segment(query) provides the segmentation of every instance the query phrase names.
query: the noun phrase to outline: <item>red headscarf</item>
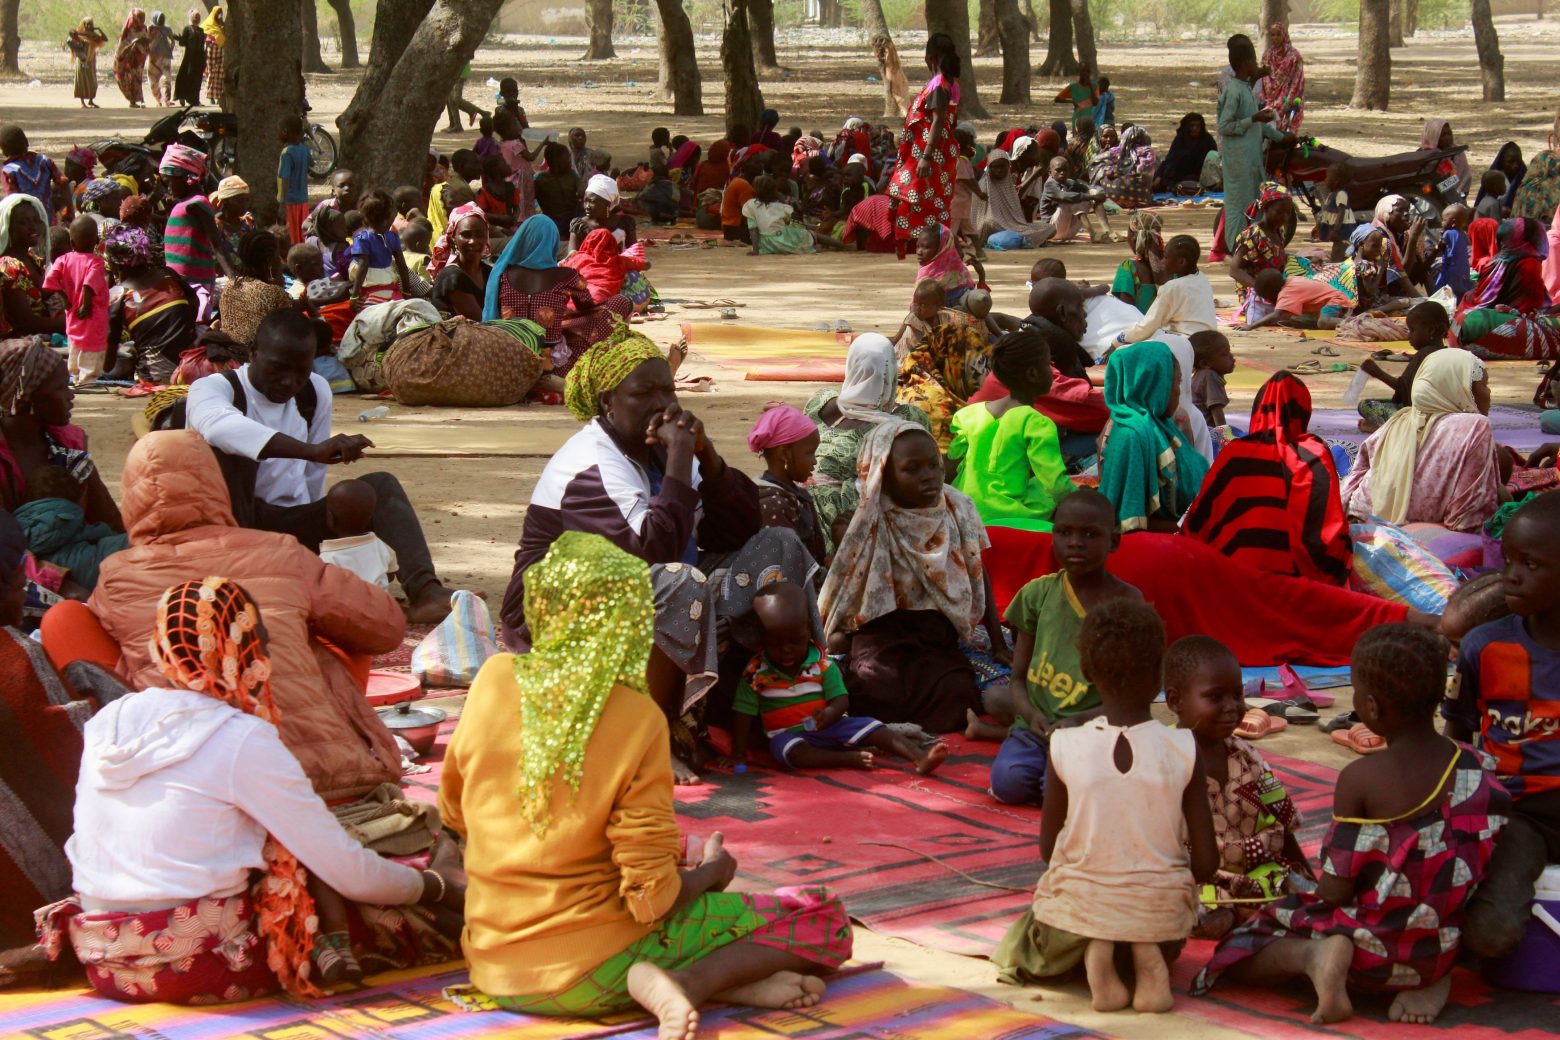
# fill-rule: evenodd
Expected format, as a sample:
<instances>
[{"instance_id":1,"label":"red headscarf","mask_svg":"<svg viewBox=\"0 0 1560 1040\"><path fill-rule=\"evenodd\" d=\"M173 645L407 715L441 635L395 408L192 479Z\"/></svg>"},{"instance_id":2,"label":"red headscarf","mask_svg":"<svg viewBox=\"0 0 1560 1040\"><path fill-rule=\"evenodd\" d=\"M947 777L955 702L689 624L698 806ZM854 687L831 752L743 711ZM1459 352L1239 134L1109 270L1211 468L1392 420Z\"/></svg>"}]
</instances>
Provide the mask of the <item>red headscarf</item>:
<instances>
[{"instance_id":1,"label":"red headscarf","mask_svg":"<svg viewBox=\"0 0 1560 1040\"><path fill-rule=\"evenodd\" d=\"M1230 443L1220 451L1182 525L1182 532L1257 570L1302 577L1337 586L1346 585L1353 560L1347 519L1342 509L1336 468L1328 445L1307 430L1313 407L1308 387L1295 375L1281 371L1265 383L1255 398L1249 434Z\"/></svg>"},{"instance_id":2,"label":"red headscarf","mask_svg":"<svg viewBox=\"0 0 1560 1040\"><path fill-rule=\"evenodd\" d=\"M695 169L691 186L691 190L696 194L709 190L723 188L731 176L729 161L732 145L728 140L721 139L711 144L707 157Z\"/></svg>"},{"instance_id":3,"label":"red headscarf","mask_svg":"<svg viewBox=\"0 0 1560 1040\"><path fill-rule=\"evenodd\" d=\"M628 271L642 269L644 265L642 246L638 243L625 252L621 248L611 230L598 228L587 234L576 251L561 262L561 266L572 268L580 273L586 282L593 300L599 305L620 291Z\"/></svg>"}]
</instances>

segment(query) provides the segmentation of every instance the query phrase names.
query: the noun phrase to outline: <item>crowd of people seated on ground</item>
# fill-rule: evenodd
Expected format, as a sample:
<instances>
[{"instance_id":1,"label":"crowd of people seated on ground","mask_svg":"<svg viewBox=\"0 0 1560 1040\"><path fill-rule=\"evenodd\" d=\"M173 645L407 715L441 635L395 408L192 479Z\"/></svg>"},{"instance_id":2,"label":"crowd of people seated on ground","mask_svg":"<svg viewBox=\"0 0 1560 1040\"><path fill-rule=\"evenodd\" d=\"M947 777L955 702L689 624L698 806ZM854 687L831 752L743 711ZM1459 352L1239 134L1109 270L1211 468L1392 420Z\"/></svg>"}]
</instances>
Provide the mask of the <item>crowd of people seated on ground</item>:
<instances>
[{"instance_id":1,"label":"crowd of people seated on ground","mask_svg":"<svg viewBox=\"0 0 1560 1040\"><path fill-rule=\"evenodd\" d=\"M1188 115L1163 163L1142 127L1108 131L1117 99L1089 68L1059 94L1073 121L1035 134L1011 130L982 158L956 116L958 58L946 36L928 43L928 82L900 139L851 119L835 138L779 135L776 112L709 149L657 130L642 175L588 148L583 129L532 152L512 79L484 140L420 187L387 191L339 170L312 212L279 180L288 227L256 228L231 177L208 196L200 153L170 145L155 185L106 178L38 179L24 133L8 126L0 232L0 665L14 753L4 762L6 904L0 981L47 979L74 956L97 993L117 999L212 1004L280 990L301 998L384 969L466 958L471 981L447 991L462 1008L597 1017L639 1006L658 1017L662 1040L693 1040L704 1002L806 1008L853 949L846 908L822 887L729 893L737 863L718 833L691 851L679 835L672 790L716 769L941 768L953 733L989 756L992 800L1040 806L1043 876L993 956L1002 979L1023 985L1084 970L1096 1009L1170 1010L1169 964L1189 935L1218 941L1193 990L1303 976L1316 987L1318 1023L1349 1017L1352 993L1392 992L1391 1019L1427 1023L1441 1011L1460 950L1496 958L1521 942L1537 876L1560 855L1560 750L1545 682L1560 644L1560 494L1553 446L1524 459L1496 443L1487 368L1501 357L1556 358L1542 207L1560 205L1560 163L1501 150L1469 215L1451 206L1435 240L1401 198L1384 199L1335 265L1290 256L1291 196L1238 163L1298 127L1304 106L1256 107L1264 77L1304 78L1280 25L1267 69L1237 40L1219 102L1221 135L1256 135L1225 154L1225 244L1248 321L1403 320L1415 358L1360 415L1374 430L1356 452L1311 433L1311 393L1297 373L1275 373L1236 415L1224 381L1236 366L1194 239L1139 211L1126 223L1130 252L1110 286L1080 286L1053 255L1033 265L1025 317L995 312L970 247L1115 237L1108 213L1210 169L1207 124ZM580 426L537 479L498 616L503 647L478 673L445 754L437 828L403 798L401 749L362 697L368 661L451 606L407 492L386 472L325 485L329 467L362 459L368 438L332 433L331 393L391 363L390 343L446 319L507 330ZM685 215L764 254L853 245L918 254L910 308L896 336L856 336L840 387L757 414L746 447L764 458L757 480L735 468L677 394L677 363L631 323L657 305L635 227ZM1299 846L1299 813L1256 746L1285 716L1245 705L1241 667L1292 661L1350 667L1355 692L1331 828L1314 857ZM1356 523L1395 531L1465 572L1501 569L1425 611L1421 598L1361 591ZM72 415L74 395L132 375L154 387L115 499ZM423 822L392 849L366 845L344 822L365 806ZM1486 537L1501 562L1470 562L1451 535ZM1434 120L1423 147L1446 148L1451 131ZM1175 728L1151 713L1162 691Z\"/></svg>"}]
</instances>

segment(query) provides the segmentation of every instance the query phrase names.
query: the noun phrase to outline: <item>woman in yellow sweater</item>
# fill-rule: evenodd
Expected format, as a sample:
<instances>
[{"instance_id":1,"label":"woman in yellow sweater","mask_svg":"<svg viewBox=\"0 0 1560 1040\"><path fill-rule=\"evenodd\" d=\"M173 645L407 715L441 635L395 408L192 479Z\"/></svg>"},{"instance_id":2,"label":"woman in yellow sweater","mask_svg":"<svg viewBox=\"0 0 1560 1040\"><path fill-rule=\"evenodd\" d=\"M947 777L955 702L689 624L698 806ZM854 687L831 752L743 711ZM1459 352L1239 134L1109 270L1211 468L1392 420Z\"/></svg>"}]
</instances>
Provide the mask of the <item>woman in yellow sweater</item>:
<instances>
[{"instance_id":1,"label":"woman in yellow sweater","mask_svg":"<svg viewBox=\"0 0 1560 1040\"><path fill-rule=\"evenodd\" d=\"M653 605L648 565L597 535L567 531L527 573L524 609L534 637L530 654L495 656L479 672L448 750L439 803L445 823L466 838L466 925L463 942L473 982L448 991L449 997L470 1010L506 1009L546 1015L598 1017L639 1005L659 1018L661 1040L694 1040L700 1003L711 1000L777 1009L815 1005L825 989L820 977L850 957L853 936L841 902L823 888L780 889L772 895L726 893L737 866L716 833L696 865L681 869L666 721L646 691L646 666L653 639Z\"/></svg>"}]
</instances>

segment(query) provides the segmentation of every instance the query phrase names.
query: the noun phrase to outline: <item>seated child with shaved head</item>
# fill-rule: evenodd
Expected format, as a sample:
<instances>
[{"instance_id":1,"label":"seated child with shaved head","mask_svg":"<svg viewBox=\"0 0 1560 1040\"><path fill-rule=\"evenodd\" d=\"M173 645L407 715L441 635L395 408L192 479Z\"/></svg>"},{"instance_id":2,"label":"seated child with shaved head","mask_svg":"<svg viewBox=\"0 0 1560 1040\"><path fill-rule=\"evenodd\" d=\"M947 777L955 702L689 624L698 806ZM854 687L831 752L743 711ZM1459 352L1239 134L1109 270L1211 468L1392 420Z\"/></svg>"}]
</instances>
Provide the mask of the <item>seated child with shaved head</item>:
<instances>
[{"instance_id":1,"label":"seated child with shaved head","mask_svg":"<svg viewBox=\"0 0 1560 1040\"><path fill-rule=\"evenodd\" d=\"M321 542L319 554L324 561L347 570L368 582L386 590L398 567L396 555L372 530L373 518L378 504L376 492L371 485L361 480L349 479L337 483L326 493L326 522L332 537Z\"/></svg>"},{"instance_id":2,"label":"seated child with shaved head","mask_svg":"<svg viewBox=\"0 0 1560 1040\"><path fill-rule=\"evenodd\" d=\"M746 761L752 724L761 719L775 761L792 769L847 768L872 769L875 749L913 762L919 774L932 774L947 758L948 748L941 742L924 751L876 719L846 715L848 700L842 670L813 638L812 606L800 586L784 581L769 584L754 596L753 610L763 630L762 648L748 666L735 693L732 759L740 766Z\"/></svg>"},{"instance_id":3,"label":"seated child with shaved head","mask_svg":"<svg viewBox=\"0 0 1560 1040\"><path fill-rule=\"evenodd\" d=\"M1219 868L1211 881L1201 886L1199 918L1193 936L1217 939L1254 914L1264 901L1280 897L1291 870L1314 876L1295 835L1303 820L1283 786L1276 779L1258 749L1234 734L1245 713L1241 666L1232 651L1214 638L1200 635L1183 638L1170 647L1165 658L1164 683L1167 705L1177 718L1177 727L1192 732L1207 784L1215 838L1219 849Z\"/></svg>"}]
</instances>

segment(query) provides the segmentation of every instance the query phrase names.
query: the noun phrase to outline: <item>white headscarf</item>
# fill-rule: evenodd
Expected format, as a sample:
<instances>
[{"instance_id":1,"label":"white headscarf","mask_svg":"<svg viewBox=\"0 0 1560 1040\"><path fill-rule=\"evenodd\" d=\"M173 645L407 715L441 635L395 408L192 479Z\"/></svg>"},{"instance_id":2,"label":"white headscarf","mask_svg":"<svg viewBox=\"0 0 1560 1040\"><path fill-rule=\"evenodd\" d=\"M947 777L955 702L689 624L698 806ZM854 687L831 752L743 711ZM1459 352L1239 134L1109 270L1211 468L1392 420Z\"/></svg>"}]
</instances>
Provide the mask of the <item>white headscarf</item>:
<instances>
[{"instance_id":1,"label":"white headscarf","mask_svg":"<svg viewBox=\"0 0 1560 1040\"><path fill-rule=\"evenodd\" d=\"M1033 146L1036 142L1035 138L1028 136L1021 136L1012 143L1012 157L1015 161L1020 158L1029 147Z\"/></svg>"},{"instance_id":2,"label":"white headscarf","mask_svg":"<svg viewBox=\"0 0 1560 1040\"><path fill-rule=\"evenodd\" d=\"M16 208L21 205L30 205L39 219L41 228L48 229L49 217L41 201L31 195L21 192L15 192L0 200L0 254L6 253L10 245L10 230ZM36 250L45 262L49 261L48 235L44 233L40 238Z\"/></svg>"},{"instance_id":3,"label":"white headscarf","mask_svg":"<svg viewBox=\"0 0 1560 1040\"><path fill-rule=\"evenodd\" d=\"M843 416L872 424L879 424L896 418L889 410L893 404L897 380L897 364L893 344L882 334L866 333L856 337L847 351L845 377L836 403Z\"/></svg>"},{"instance_id":4,"label":"white headscarf","mask_svg":"<svg viewBox=\"0 0 1560 1040\"><path fill-rule=\"evenodd\" d=\"M1372 512L1393 525L1405 522L1412 496L1418 452L1428 438L1435 423L1444 415L1477 413L1478 407L1471 386L1486 376L1484 363L1468 350L1447 347L1433 352L1424 360L1413 383L1410 406L1399 410L1372 436L1377 442L1369 472L1369 493Z\"/></svg>"},{"instance_id":5,"label":"white headscarf","mask_svg":"<svg viewBox=\"0 0 1560 1040\"><path fill-rule=\"evenodd\" d=\"M610 176L603 174L596 174L591 177L587 183L585 193L601 199L611 205L615 205L619 202L620 194L616 181Z\"/></svg>"}]
</instances>

